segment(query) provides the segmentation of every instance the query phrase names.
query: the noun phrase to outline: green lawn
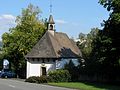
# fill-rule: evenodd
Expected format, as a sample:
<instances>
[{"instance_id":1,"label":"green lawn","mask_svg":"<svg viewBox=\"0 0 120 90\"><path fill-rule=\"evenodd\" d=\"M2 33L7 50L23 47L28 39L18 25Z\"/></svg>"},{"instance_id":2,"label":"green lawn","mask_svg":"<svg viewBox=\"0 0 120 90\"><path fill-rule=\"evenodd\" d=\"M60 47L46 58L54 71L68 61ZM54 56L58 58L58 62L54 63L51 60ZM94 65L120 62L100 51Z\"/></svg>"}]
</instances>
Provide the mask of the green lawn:
<instances>
[{"instance_id":1,"label":"green lawn","mask_svg":"<svg viewBox=\"0 0 120 90\"><path fill-rule=\"evenodd\" d=\"M77 82L75 83L69 82L71 83L47 83L50 85L58 86L62 87L73 88L81 90L120 90L120 86L108 85L103 84L91 83L82 83L78 82L77 84Z\"/></svg>"}]
</instances>

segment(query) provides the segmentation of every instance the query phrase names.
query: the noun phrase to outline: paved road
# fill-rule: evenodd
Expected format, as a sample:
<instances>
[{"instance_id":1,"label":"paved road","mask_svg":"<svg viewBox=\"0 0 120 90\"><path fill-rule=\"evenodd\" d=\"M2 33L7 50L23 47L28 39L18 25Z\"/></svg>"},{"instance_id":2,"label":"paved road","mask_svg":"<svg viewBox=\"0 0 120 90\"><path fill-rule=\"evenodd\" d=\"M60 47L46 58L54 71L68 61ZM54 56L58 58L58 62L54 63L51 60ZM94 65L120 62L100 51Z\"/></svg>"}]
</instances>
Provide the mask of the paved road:
<instances>
[{"instance_id":1,"label":"paved road","mask_svg":"<svg viewBox=\"0 0 120 90\"><path fill-rule=\"evenodd\" d=\"M55 87L46 85L38 84L29 83L21 81L9 79L0 79L0 90L74 90L72 89L63 88L59 87Z\"/></svg>"}]
</instances>

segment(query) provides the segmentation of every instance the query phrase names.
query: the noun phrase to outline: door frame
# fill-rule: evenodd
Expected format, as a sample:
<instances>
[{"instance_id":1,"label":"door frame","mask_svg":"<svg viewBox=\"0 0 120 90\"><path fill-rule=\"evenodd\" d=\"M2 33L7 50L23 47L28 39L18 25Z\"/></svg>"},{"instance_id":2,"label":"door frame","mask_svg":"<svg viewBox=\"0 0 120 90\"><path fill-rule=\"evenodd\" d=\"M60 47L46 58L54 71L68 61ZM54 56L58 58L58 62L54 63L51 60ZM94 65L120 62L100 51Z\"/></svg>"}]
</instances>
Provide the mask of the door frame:
<instances>
[{"instance_id":1,"label":"door frame","mask_svg":"<svg viewBox=\"0 0 120 90\"><path fill-rule=\"evenodd\" d=\"M40 66L40 76L44 75L43 74L43 69L41 68L45 68L46 72L46 76L47 74L47 67L45 66Z\"/></svg>"}]
</instances>

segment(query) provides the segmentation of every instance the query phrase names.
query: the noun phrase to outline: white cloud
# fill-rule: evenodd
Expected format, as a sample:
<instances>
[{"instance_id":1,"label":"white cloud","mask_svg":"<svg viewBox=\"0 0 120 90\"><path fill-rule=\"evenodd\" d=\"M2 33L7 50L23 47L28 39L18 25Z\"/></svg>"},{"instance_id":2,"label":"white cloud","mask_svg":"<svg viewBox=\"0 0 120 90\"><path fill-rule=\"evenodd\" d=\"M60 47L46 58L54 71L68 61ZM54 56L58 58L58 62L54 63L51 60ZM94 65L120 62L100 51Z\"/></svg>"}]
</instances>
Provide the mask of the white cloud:
<instances>
[{"instance_id":1,"label":"white cloud","mask_svg":"<svg viewBox=\"0 0 120 90\"><path fill-rule=\"evenodd\" d=\"M8 14L9 15L4 15L0 16L3 17L5 19L15 20L16 17L12 15Z\"/></svg>"},{"instance_id":2,"label":"white cloud","mask_svg":"<svg viewBox=\"0 0 120 90\"><path fill-rule=\"evenodd\" d=\"M79 23L72 22L71 24L74 26L79 26Z\"/></svg>"},{"instance_id":3,"label":"white cloud","mask_svg":"<svg viewBox=\"0 0 120 90\"><path fill-rule=\"evenodd\" d=\"M55 20L56 23L61 24L67 24L68 22L64 20Z\"/></svg>"},{"instance_id":4,"label":"white cloud","mask_svg":"<svg viewBox=\"0 0 120 90\"><path fill-rule=\"evenodd\" d=\"M7 32L9 30L9 28L14 27L17 24L15 22L16 17L10 14L4 14L4 15L0 15L0 37L2 36L3 33ZM0 38L1 39L1 38Z\"/></svg>"},{"instance_id":5,"label":"white cloud","mask_svg":"<svg viewBox=\"0 0 120 90\"><path fill-rule=\"evenodd\" d=\"M15 21L16 17L12 15L8 14L9 15L6 14L4 15L0 15L0 30L5 30L3 29L7 30L11 27L15 26L16 25Z\"/></svg>"},{"instance_id":6,"label":"white cloud","mask_svg":"<svg viewBox=\"0 0 120 90\"><path fill-rule=\"evenodd\" d=\"M80 24L76 22L70 22L60 19L54 21L57 23L60 24L68 24L74 26L79 26Z\"/></svg>"}]
</instances>

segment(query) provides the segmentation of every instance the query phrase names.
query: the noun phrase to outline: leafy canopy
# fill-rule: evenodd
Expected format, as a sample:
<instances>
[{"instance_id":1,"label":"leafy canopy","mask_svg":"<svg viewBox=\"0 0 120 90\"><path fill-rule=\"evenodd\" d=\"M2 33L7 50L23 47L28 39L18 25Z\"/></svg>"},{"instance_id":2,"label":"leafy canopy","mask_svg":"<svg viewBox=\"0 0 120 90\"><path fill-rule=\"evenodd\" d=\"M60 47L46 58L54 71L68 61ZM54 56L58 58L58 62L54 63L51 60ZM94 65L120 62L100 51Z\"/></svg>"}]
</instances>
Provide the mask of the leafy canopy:
<instances>
[{"instance_id":1,"label":"leafy canopy","mask_svg":"<svg viewBox=\"0 0 120 90\"><path fill-rule=\"evenodd\" d=\"M24 57L36 43L43 35L45 33L46 29L45 25L43 24L46 23L42 20L39 20L39 13L41 13L40 9L39 8L34 6L31 4L30 3L26 9L22 9L22 11L21 15L17 16L16 21L16 25L15 27L10 29L8 33L4 33L2 36L3 44L3 51L5 55L5 59L6 58L11 61L11 64L12 62L14 69L15 67L15 70L23 67L24 65L25 67L25 61Z\"/></svg>"}]
</instances>

